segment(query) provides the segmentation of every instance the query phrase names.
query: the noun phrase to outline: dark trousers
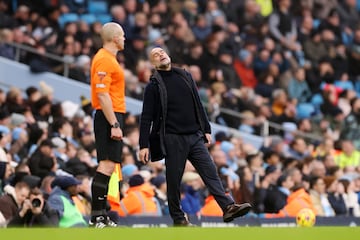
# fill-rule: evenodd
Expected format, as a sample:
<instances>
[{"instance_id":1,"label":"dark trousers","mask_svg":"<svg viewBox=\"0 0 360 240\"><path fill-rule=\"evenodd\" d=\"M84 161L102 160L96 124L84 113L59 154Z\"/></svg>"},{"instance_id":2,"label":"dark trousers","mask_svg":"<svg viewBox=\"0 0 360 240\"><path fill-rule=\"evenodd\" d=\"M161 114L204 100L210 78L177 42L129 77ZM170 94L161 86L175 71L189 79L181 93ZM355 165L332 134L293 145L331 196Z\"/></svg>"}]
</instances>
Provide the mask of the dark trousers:
<instances>
[{"instance_id":1,"label":"dark trousers","mask_svg":"<svg viewBox=\"0 0 360 240\"><path fill-rule=\"evenodd\" d=\"M168 202L170 214L174 222L184 220L185 215L180 206L180 186L187 158L190 161L197 171L211 194L212 194L219 205L223 210L230 204L234 203L234 200L225 193L223 186L217 172L216 167L212 160L208 151L204 144L203 135L200 131L199 133L187 135L166 134L165 139L165 143L167 155L165 158Z\"/></svg>"}]
</instances>

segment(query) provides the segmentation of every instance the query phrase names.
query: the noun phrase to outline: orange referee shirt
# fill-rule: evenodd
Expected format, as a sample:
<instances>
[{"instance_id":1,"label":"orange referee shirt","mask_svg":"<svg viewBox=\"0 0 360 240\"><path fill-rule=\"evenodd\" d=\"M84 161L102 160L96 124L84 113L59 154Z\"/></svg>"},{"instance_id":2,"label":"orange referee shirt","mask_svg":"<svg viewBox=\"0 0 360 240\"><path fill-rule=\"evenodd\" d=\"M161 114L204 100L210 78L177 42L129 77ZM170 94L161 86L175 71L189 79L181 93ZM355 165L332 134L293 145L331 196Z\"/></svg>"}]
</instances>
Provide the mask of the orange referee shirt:
<instances>
[{"instance_id":1,"label":"orange referee shirt","mask_svg":"<svg viewBox=\"0 0 360 240\"><path fill-rule=\"evenodd\" d=\"M112 101L113 107L114 112L126 113L125 92L125 84L124 71L117 61L115 56L105 49L101 48L96 54L92 60L91 71L91 100L93 109L101 110L101 106L97 96L98 93L109 93Z\"/></svg>"}]
</instances>

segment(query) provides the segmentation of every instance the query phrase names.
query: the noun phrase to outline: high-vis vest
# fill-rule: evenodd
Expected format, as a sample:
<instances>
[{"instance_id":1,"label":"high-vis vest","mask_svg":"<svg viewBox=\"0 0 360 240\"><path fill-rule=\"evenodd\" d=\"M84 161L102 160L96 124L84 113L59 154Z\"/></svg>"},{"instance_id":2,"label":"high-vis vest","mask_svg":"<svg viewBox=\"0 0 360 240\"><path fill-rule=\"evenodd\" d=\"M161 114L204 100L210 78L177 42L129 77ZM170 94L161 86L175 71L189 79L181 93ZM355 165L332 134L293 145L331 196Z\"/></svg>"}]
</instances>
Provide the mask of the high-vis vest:
<instances>
[{"instance_id":1,"label":"high-vis vest","mask_svg":"<svg viewBox=\"0 0 360 240\"><path fill-rule=\"evenodd\" d=\"M353 151L351 155L349 156L345 155L343 152L338 155L335 159L336 164L341 168L349 167L351 166L355 167L360 166L360 152L358 151Z\"/></svg>"},{"instance_id":2,"label":"high-vis vest","mask_svg":"<svg viewBox=\"0 0 360 240\"><path fill-rule=\"evenodd\" d=\"M203 207L201 208L200 213L203 216L223 216L223 212L222 210L216 201L214 197L215 196L210 195L205 199L205 203Z\"/></svg>"},{"instance_id":3,"label":"high-vis vest","mask_svg":"<svg viewBox=\"0 0 360 240\"><path fill-rule=\"evenodd\" d=\"M112 174L110 178L108 190L107 199L110 205L111 209L112 210L117 212L120 207L120 198L119 183L122 179L122 176L120 163L116 163L114 172Z\"/></svg>"},{"instance_id":4,"label":"high-vis vest","mask_svg":"<svg viewBox=\"0 0 360 240\"><path fill-rule=\"evenodd\" d=\"M82 215L75 205L70 202L66 197L62 196L61 197L64 208L63 216L61 218L59 222L59 227L65 228L77 226L79 227L82 226L87 226L87 224L84 219Z\"/></svg>"},{"instance_id":5,"label":"high-vis vest","mask_svg":"<svg viewBox=\"0 0 360 240\"><path fill-rule=\"evenodd\" d=\"M130 187L126 195L120 202L120 207L119 211L117 211L120 216L136 215L139 216L161 216L161 209L159 204L154 196L154 191L152 194L153 189L148 183L144 183L144 184L137 186Z\"/></svg>"}]
</instances>

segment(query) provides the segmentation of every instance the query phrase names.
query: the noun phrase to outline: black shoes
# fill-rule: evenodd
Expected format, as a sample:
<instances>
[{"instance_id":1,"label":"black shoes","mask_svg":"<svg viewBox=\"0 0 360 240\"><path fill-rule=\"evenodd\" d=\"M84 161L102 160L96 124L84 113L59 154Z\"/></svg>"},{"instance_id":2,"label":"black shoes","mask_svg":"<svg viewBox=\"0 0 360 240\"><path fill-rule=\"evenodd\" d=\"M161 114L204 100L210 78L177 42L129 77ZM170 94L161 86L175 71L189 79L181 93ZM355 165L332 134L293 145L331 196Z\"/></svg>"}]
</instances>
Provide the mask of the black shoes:
<instances>
[{"instance_id":1,"label":"black shoes","mask_svg":"<svg viewBox=\"0 0 360 240\"><path fill-rule=\"evenodd\" d=\"M185 220L178 221L174 221L174 222L173 226L176 227L195 227L195 225L191 224L188 220L184 219Z\"/></svg>"},{"instance_id":2,"label":"black shoes","mask_svg":"<svg viewBox=\"0 0 360 240\"><path fill-rule=\"evenodd\" d=\"M252 207L251 204L247 203L241 204L234 204L236 203L229 205L224 212L223 217L223 221L226 222L230 222L234 220L235 218L240 217L245 215L250 211Z\"/></svg>"}]
</instances>

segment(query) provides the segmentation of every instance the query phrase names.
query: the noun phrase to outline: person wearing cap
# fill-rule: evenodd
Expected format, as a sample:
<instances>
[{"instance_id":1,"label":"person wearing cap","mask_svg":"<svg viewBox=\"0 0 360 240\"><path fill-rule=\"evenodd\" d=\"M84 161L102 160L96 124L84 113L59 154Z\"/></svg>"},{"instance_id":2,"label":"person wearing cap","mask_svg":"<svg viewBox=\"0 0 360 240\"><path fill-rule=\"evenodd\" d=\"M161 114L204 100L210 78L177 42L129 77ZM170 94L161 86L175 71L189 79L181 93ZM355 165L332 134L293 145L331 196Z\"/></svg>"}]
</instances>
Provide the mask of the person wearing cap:
<instances>
[{"instance_id":1,"label":"person wearing cap","mask_svg":"<svg viewBox=\"0 0 360 240\"><path fill-rule=\"evenodd\" d=\"M152 49L149 54L149 59L155 70L148 84L145 89L140 124L140 135L139 140L140 148L139 157L142 163L147 164L149 160L155 161L165 159L168 203L171 217L175 226L191 226L187 216L181 208L180 201L180 193L181 179L184 172L186 161L189 160L195 168L208 188L210 192L215 198L223 211L223 218L224 222L229 222L248 213L252 206L248 203L240 204L236 204L231 197L226 195L215 166L212 160L205 143L211 143L211 127L203 107L195 84L190 73L185 70L178 68L172 66L170 57L163 49L158 47Z\"/></svg>"},{"instance_id":2,"label":"person wearing cap","mask_svg":"<svg viewBox=\"0 0 360 240\"><path fill-rule=\"evenodd\" d=\"M48 201L50 207L56 210L60 218L59 221L59 227L65 228L74 227L86 227L87 223L79 210L76 206L72 198L72 197L77 195L79 193L78 186L82 183L75 178L70 176L57 176L53 181L51 185L53 189L52 190L49 196Z\"/></svg>"}]
</instances>

